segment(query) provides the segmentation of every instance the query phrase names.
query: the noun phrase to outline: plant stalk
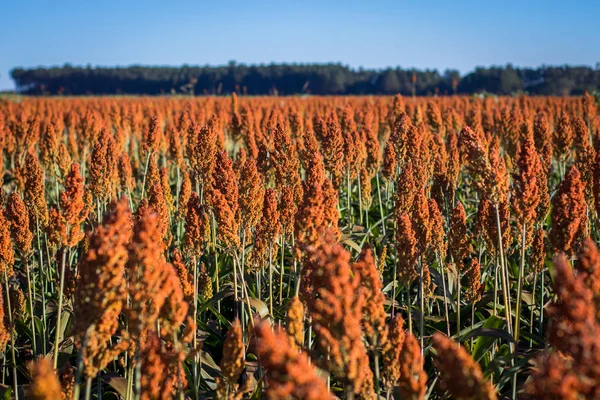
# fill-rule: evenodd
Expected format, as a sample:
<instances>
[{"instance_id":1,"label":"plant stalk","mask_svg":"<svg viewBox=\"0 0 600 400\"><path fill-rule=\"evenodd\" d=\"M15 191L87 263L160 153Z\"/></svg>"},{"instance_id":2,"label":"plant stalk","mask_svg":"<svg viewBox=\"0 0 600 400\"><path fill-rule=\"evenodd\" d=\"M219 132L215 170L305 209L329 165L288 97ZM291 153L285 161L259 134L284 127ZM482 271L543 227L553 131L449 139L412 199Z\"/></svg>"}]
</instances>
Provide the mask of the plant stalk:
<instances>
[{"instance_id":1,"label":"plant stalk","mask_svg":"<svg viewBox=\"0 0 600 400\"><path fill-rule=\"evenodd\" d=\"M66 258L66 254L67 250L63 249L61 264L60 286L59 293L59 299L57 313L57 319L55 331L54 358L53 356L54 368L57 369L58 360L59 346L61 335L61 321L63 300L64 286L64 281Z\"/></svg>"},{"instance_id":2,"label":"plant stalk","mask_svg":"<svg viewBox=\"0 0 600 400\"><path fill-rule=\"evenodd\" d=\"M13 373L13 381L15 397L15 400L18 400L18 392L17 369L15 351L14 326L11 303L10 302L10 296L7 273L5 264L3 265L5 286L6 290L7 307L8 311L11 346L11 355L13 367L12 369Z\"/></svg>"}]
</instances>

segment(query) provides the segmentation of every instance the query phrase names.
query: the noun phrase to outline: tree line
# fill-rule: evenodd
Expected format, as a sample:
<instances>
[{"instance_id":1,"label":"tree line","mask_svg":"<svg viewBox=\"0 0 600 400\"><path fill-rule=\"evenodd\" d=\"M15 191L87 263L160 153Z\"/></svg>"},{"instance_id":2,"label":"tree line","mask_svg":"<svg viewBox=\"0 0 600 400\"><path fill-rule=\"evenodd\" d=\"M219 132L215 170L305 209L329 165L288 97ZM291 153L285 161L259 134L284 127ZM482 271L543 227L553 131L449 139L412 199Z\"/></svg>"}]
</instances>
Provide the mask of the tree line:
<instances>
[{"instance_id":1,"label":"tree line","mask_svg":"<svg viewBox=\"0 0 600 400\"><path fill-rule=\"evenodd\" d=\"M11 71L11 75L16 84L17 91L26 94L75 95L126 94L152 95L167 94L192 94L201 95L238 93L252 95L288 95L299 94L332 95L394 94L415 95L491 93L501 95L524 93L539 95L576 95L598 91L600 87L600 69L586 66L544 66L536 68L519 68L509 65L498 67L480 67L462 76L455 70L440 71L433 69L422 70L395 68L380 69L355 69L339 64L282 64L252 65L238 64L233 61L224 66L185 66L178 67L148 66L108 67L80 67L67 64L55 67L16 68Z\"/></svg>"}]
</instances>

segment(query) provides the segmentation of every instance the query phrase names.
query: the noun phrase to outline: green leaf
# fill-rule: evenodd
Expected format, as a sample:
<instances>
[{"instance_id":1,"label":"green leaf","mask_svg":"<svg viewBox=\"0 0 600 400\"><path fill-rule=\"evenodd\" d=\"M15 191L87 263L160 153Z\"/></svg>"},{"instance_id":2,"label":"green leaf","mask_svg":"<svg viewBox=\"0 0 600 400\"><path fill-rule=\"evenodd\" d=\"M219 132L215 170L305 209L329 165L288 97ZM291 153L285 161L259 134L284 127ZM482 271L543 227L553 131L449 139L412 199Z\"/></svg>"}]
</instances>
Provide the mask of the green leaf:
<instances>
[{"instance_id":1,"label":"green leaf","mask_svg":"<svg viewBox=\"0 0 600 400\"><path fill-rule=\"evenodd\" d=\"M62 310L61 323L60 330L62 333L61 337L64 337L68 326L69 325L71 313L66 310Z\"/></svg>"},{"instance_id":2,"label":"green leaf","mask_svg":"<svg viewBox=\"0 0 600 400\"><path fill-rule=\"evenodd\" d=\"M201 351L200 356L202 363L212 368L220 373L220 368L209 353L205 351Z\"/></svg>"},{"instance_id":3,"label":"green leaf","mask_svg":"<svg viewBox=\"0 0 600 400\"><path fill-rule=\"evenodd\" d=\"M200 358L202 366L201 371L203 379L209 388L214 390L217 386L216 379L221 375L221 371L218 365L214 361L212 357L209 353L205 351L200 351Z\"/></svg>"},{"instance_id":4,"label":"green leaf","mask_svg":"<svg viewBox=\"0 0 600 400\"><path fill-rule=\"evenodd\" d=\"M545 343L545 339L544 336L541 336L535 333L531 333L528 331L522 331L520 335L523 340L533 340L534 343L543 344Z\"/></svg>"},{"instance_id":5,"label":"green leaf","mask_svg":"<svg viewBox=\"0 0 600 400\"><path fill-rule=\"evenodd\" d=\"M220 313L218 311L213 305L210 305L208 309L212 314L216 316L221 323L225 325L229 325L232 323L227 318Z\"/></svg>"},{"instance_id":6,"label":"green leaf","mask_svg":"<svg viewBox=\"0 0 600 400\"><path fill-rule=\"evenodd\" d=\"M202 304L199 308L199 314L204 311L205 311L210 307L215 304L219 301L231 296L233 296L233 290L231 289L225 289L215 294L214 294L212 298Z\"/></svg>"},{"instance_id":7,"label":"green leaf","mask_svg":"<svg viewBox=\"0 0 600 400\"><path fill-rule=\"evenodd\" d=\"M478 362L489 350L499 338L512 341L512 337L508 333L508 332L502 329L505 325L505 321L497 316L490 316L484 323L480 331L478 332L473 332L473 336L477 336L474 346L472 357Z\"/></svg>"},{"instance_id":8,"label":"green leaf","mask_svg":"<svg viewBox=\"0 0 600 400\"><path fill-rule=\"evenodd\" d=\"M24 322L20 320L15 320L14 323L15 329L17 333L17 336L25 336L29 338L29 340L32 340L33 336L32 332L30 328L30 324Z\"/></svg>"},{"instance_id":9,"label":"green leaf","mask_svg":"<svg viewBox=\"0 0 600 400\"><path fill-rule=\"evenodd\" d=\"M0 388L0 395L3 400L10 400L12 397L12 387L3 385L1 385Z\"/></svg>"},{"instance_id":10,"label":"green leaf","mask_svg":"<svg viewBox=\"0 0 600 400\"><path fill-rule=\"evenodd\" d=\"M249 298L248 300L251 306L257 311L261 318L265 318L269 314L269 310L266 304L260 300L255 298Z\"/></svg>"},{"instance_id":11,"label":"green leaf","mask_svg":"<svg viewBox=\"0 0 600 400\"><path fill-rule=\"evenodd\" d=\"M114 375L105 374L102 379L106 383L114 389L120 395L124 398L126 397L127 389L127 380L122 377Z\"/></svg>"},{"instance_id":12,"label":"green leaf","mask_svg":"<svg viewBox=\"0 0 600 400\"><path fill-rule=\"evenodd\" d=\"M386 293L392 291L394 282L392 281L393 282L389 282L382 290L383 293Z\"/></svg>"},{"instance_id":13,"label":"green leaf","mask_svg":"<svg viewBox=\"0 0 600 400\"><path fill-rule=\"evenodd\" d=\"M530 306L534 305L534 297L529 293L523 292L521 296L523 301L528 305Z\"/></svg>"},{"instance_id":14,"label":"green leaf","mask_svg":"<svg viewBox=\"0 0 600 400\"><path fill-rule=\"evenodd\" d=\"M342 240L342 243L350 247L360 253L362 249L361 248L355 241L350 238L346 238L348 239Z\"/></svg>"},{"instance_id":15,"label":"green leaf","mask_svg":"<svg viewBox=\"0 0 600 400\"><path fill-rule=\"evenodd\" d=\"M255 389L250 398L252 400L259 400L263 397L261 397L263 384L263 379L261 378L257 383Z\"/></svg>"},{"instance_id":16,"label":"green leaf","mask_svg":"<svg viewBox=\"0 0 600 400\"><path fill-rule=\"evenodd\" d=\"M445 266L447 273L448 286L447 288L448 292L448 296L450 296L453 292L456 286L457 276L457 272L455 264L451 263L446 263Z\"/></svg>"}]
</instances>

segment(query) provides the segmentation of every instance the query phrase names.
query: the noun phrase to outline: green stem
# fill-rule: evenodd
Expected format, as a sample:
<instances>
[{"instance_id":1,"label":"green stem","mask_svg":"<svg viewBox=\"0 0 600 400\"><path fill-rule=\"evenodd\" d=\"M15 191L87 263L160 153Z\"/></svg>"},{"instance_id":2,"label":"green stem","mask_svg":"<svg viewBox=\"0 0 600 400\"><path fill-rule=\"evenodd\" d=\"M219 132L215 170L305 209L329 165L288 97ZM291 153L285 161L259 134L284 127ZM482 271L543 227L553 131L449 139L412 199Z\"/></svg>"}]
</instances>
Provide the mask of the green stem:
<instances>
[{"instance_id":1,"label":"green stem","mask_svg":"<svg viewBox=\"0 0 600 400\"><path fill-rule=\"evenodd\" d=\"M240 281L241 281L242 293L243 297L246 301L247 306L248 310L248 314L250 325L250 327L254 328L254 323L251 306L250 302L250 298L248 294L247 285L245 280L244 273L243 269L239 262L235 262L234 265L234 273L238 273L235 269L237 265L239 265Z\"/></svg>"},{"instance_id":2,"label":"green stem","mask_svg":"<svg viewBox=\"0 0 600 400\"><path fill-rule=\"evenodd\" d=\"M143 180L142 185L142 189L141 198L143 199L145 196L145 191L147 172L151 154L150 151L147 155L145 165Z\"/></svg>"},{"instance_id":3,"label":"green stem","mask_svg":"<svg viewBox=\"0 0 600 400\"><path fill-rule=\"evenodd\" d=\"M183 390L183 386L181 378L181 368L178 362L177 369L177 383L179 398L179 400L184 400L185 395ZM180 347L179 340L178 340L176 332L172 332L172 337L173 341L176 351L180 351Z\"/></svg>"},{"instance_id":4,"label":"green stem","mask_svg":"<svg viewBox=\"0 0 600 400\"><path fill-rule=\"evenodd\" d=\"M97 398L98 400L102 400L102 385L101 374L102 372L100 371L97 376L96 379L97 383L96 390Z\"/></svg>"},{"instance_id":5,"label":"green stem","mask_svg":"<svg viewBox=\"0 0 600 400\"><path fill-rule=\"evenodd\" d=\"M55 331L55 335L54 356L53 360L55 369L57 368L59 348L59 346L61 335L61 321L62 309L64 286L64 281L66 258L66 254L67 250L63 248L61 266L60 284L59 299L57 311L57 319Z\"/></svg>"},{"instance_id":6,"label":"green stem","mask_svg":"<svg viewBox=\"0 0 600 400\"><path fill-rule=\"evenodd\" d=\"M382 221L382 226L383 236L387 235L386 234L386 229L384 221L383 223L384 217L384 215L383 206L381 193L380 186L379 174L376 174L376 181L378 197L379 203L380 217Z\"/></svg>"},{"instance_id":7,"label":"green stem","mask_svg":"<svg viewBox=\"0 0 600 400\"><path fill-rule=\"evenodd\" d=\"M447 329L447 334L450 338L451 333L450 332L450 325L449 316L448 299L446 285L446 281L444 269L442 262L442 260L438 252L436 250L435 254L439 264L440 268L441 275L444 300L445 317Z\"/></svg>"},{"instance_id":8,"label":"green stem","mask_svg":"<svg viewBox=\"0 0 600 400\"><path fill-rule=\"evenodd\" d=\"M497 256L496 259L496 264L494 270L494 298L493 311L493 315L495 316L497 315L498 297L498 281L499 265L499 261Z\"/></svg>"},{"instance_id":9,"label":"green stem","mask_svg":"<svg viewBox=\"0 0 600 400\"><path fill-rule=\"evenodd\" d=\"M501 225L499 212L498 205L495 205L496 223L497 227L499 255L500 260L501 272L501 279L504 303L505 315L507 326L508 332L511 336L513 332L512 328L512 324L510 303L508 295L508 272L505 263L502 239ZM513 349L513 345L511 344L511 350Z\"/></svg>"},{"instance_id":10,"label":"green stem","mask_svg":"<svg viewBox=\"0 0 600 400\"><path fill-rule=\"evenodd\" d=\"M12 312L12 309L10 301L8 278L5 264L3 265L5 286L6 290L6 295L7 305L9 320L10 338L11 342L11 353L13 368L13 382L14 386L15 400L18 400L18 392L17 369L15 350L14 327Z\"/></svg>"},{"instance_id":11,"label":"green stem","mask_svg":"<svg viewBox=\"0 0 600 400\"><path fill-rule=\"evenodd\" d=\"M285 234L281 234L281 242L280 249L281 253L280 264L280 271L279 292L279 305L283 307L283 291L284 271L284 267L285 245Z\"/></svg>"},{"instance_id":12,"label":"green stem","mask_svg":"<svg viewBox=\"0 0 600 400\"><path fill-rule=\"evenodd\" d=\"M380 373L379 368L380 370L379 363L379 351L376 349L374 353L374 358L375 378L375 388L377 396L379 395L380 389Z\"/></svg>"},{"instance_id":13,"label":"green stem","mask_svg":"<svg viewBox=\"0 0 600 400\"><path fill-rule=\"evenodd\" d=\"M212 246L215 268L215 279L216 293L220 293L220 284L219 269L217 249L216 243L217 239L216 222L214 214L213 214L211 219L212 223ZM220 299L217 303L217 310L221 313L221 302Z\"/></svg>"},{"instance_id":14,"label":"green stem","mask_svg":"<svg viewBox=\"0 0 600 400\"><path fill-rule=\"evenodd\" d=\"M520 323L521 307L522 291L523 277L525 264L526 230L526 225L527 224L523 223L522 234L522 244L521 259L518 278L517 295L516 301L514 331L514 339L518 344L520 333Z\"/></svg>"},{"instance_id":15,"label":"green stem","mask_svg":"<svg viewBox=\"0 0 600 400\"><path fill-rule=\"evenodd\" d=\"M264 271L264 265L261 265L261 268L255 272L256 276L256 296L258 300L261 300L262 294L262 292L261 277ZM262 261L261 264L263 264Z\"/></svg>"},{"instance_id":16,"label":"green stem","mask_svg":"<svg viewBox=\"0 0 600 400\"><path fill-rule=\"evenodd\" d=\"M46 303L46 297L45 293L47 288L47 283L48 279L47 272L44 268L42 247L41 245L39 223L37 216L36 215L37 237L38 252L39 258L40 272L42 276L42 284L41 288L42 302L42 313L43 317L42 326L42 345L44 354L48 353L47 352L46 336L47 328Z\"/></svg>"},{"instance_id":17,"label":"green stem","mask_svg":"<svg viewBox=\"0 0 600 400\"><path fill-rule=\"evenodd\" d=\"M532 336L533 334L534 311L535 309L535 297L537 281L538 274L536 273L534 274L533 291L532 289L533 296L532 303L530 307L530 322L529 326L530 338L529 343L531 349L533 342Z\"/></svg>"},{"instance_id":18,"label":"green stem","mask_svg":"<svg viewBox=\"0 0 600 400\"><path fill-rule=\"evenodd\" d=\"M240 251L240 255L235 255L234 262L236 261L236 257L238 257L237 262L238 260L239 269L241 272L242 276L241 280L243 284L243 276L245 268L245 256L246 238L246 234L243 229L242 234L242 245ZM245 329L245 321L243 317L244 313L244 305L243 301L244 295L244 290L242 287L242 301L239 302L239 311L240 319L242 324L242 328ZM234 263L234 275L237 275L238 272ZM249 312L249 317L251 315Z\"/></svg>"},{"instance_id":19,"label":"green stem","mask_svg":"<svg viewBox=\"0 0 600 400\"><path fill-rule=\"evenodd\" d=\"M274 318L273 307L273 276L272 255L272 244L270 240L269 245L268 257L269 279L269 311L272 318Z\"/></svg>"},{"instance_id":20,"label":"green stem","mask_svg":"<svg viewBox=\"0 0 600 400\"><path fill-rule=\"evenodd\" d=\"M127 384L125 396L125 400L131 400L133 381L133 368L130 364L127 368L126 374Z\"/></svg>"},{"instance_id":21,"label":"green stem","mask_svg":"<svg viewBox=\"0 0 600 400\"><path fill-rule=\"evenodd\" d=\"M459 335L461 330L461 277L459 269L457 265L457 297L456 301L457 309L457 335Z\"/></svg>"},{"instance_id":22,"label":"green stem","mask_svg":"<svg viewBox=\"0 0 600 400\"><path fill-rule=\"evenodd\" d=\"M358 196L359 210L359 214L360 222L362 225L363 221L362 204L361 181L360 176L360 175L359 173L358 182Z\"/></svg>"},{"instance_id":23,"label":"green stem","mask_svg":"<svg viewBox=\"0 0 600 400\"><path fill-rule=\"evenodd\" d=\"M513 334L509 293L509 280L508 269L505 261L503 247L501 226L500 219L499 208L497 204L495 206L496 221L498 238L498 244L501 267L502 282L505 311L505 316L509 335ZM511 366L514 367L516 355L516 351L515 344L511 342L509 345L510 350L513 356L511 359ZM513 375L512 398L516 399L516 390L517 376L516 371Z\"/></svg>"},{"instance_id":24,"label":"green stem","mask_svg":"<svg viewBox=\"0 0 600 400\"><path fill-rule=\"evenodd\" d=\"M471 313L471 331L473 331L475 322L475 308L476 304L474 303L472 304ZM472 351L474 344L474 337L472 336L470 342L471 346L470 347Z\"/></svg>"},{"instance_id":25,"label":"green stem","mask_svg":"<svg viewBox=\"0 0 600 400\"><path fill-rule=\"evenodd\" d=\"M90 400L91 396L91 387L92 379L93 378L89 377L86 379L85 396L85 400Z\"/></svg>"},{"instance_id":26,"label":"green stem","mask_svg":"<svg viewBox=\"0 0 600 400\"><path fill-rule=\"evenodd\" d=\"M194 332L193 339L193 348L194 352L193 365L193 374L194 394L194 398L198 400L198 358L197 349L198 345L197 340L197 332ZM194 272L193 270L194 293L194 322L195 328L197 325L198 296L198 273L197 260L195 255L193 258L193 264Z\"/></svg>"},{"instance_id":27,"label":"green stem","mask_svg":"<svg viewBox=\"0 0 600 400\"><path fill-rule=\"evenodd\" d=\"M420 265L419 290L420 312L420 339L421 353L423 356L424 342L424 316L425 312L424 301L424 293L423 270L423 264L421 259Z\"/></svg>"},{"instance_id":28,"label":"green stem","mask_svg":"<svg viewBox=\"0 0 600 400\"><path fill-rule=\"evenodd\" d=\"M35 359L37 356L37 348L36 341L37 343L35 325L34 310L34 306L32 288L32 284L30 267L26 259L25 261L26 271L28 287L28 297L30 308L31 325L32 335L32 345L34 357Z\"/></svg>"},{"instance_id":29,"label":"green stem","mask_svg":"<svg viewBox=\"0 0 600 400\"><path fill-rule=\"evenodd\" d=\"M85 177L86 175L86 171L87 153L87 144L85 144L83 150L83 155L81 165L81 171L82 177Z\"/></svg>"},{"instance_id":30,"label":"green stem","mask_svg":"<svg viewBox=\"0 0 600 400\"><path fill-rule=\"evenodd\" d=\"M409 331L412 335L413 331L412 316L411 303L410 288L410 284L408 284L407 287L407 305L408 321Z\"/></svg>"},{"instance_id":31,"label":"green stem","mask_svg":"<svg viewBox=\"0 0 600 400\"><path fill-rule=\"evenodd\" d=\"M95 330L94 325L89 327L84 336L82 345L80 350L77 355L75 379L74 386L73 395L72 400L79 400L80 396L81 384L81 380L83 373L83 360L84 356L83 352L87 346L88 338L88 332Z\"/></svg>"},{"instance_id":32,"label":"green stem","mask_svg":"<svg viewBox=\"0 0 600 400\"><path fill-rule=\"evenodd\" d=\"M392 308L391 313L392 319L395 315L396 293L397 279L397 256L394 262L393 274L392 291ZM397 254L397 249L396 252Z\"/></svg>"},{"instance_id":33,"label":"green stem","mask_svg":"<svg viewBox=\"0 0 600 400\"><path fill-rule=\"evenodd\" d=\"M543 325L544 315L543 311L544 299L544 270L542 270L540 274L540 309L539 330L539 335L543 337Z\"/></svg>"},{"instance_id":34,"label":"green stem","mask_svg":"<svg viewBox=\"0 0 600 400\"><path fill-rule=\"evenodd\" d=\"M347 209L348 225L351 232L352 230L352 226L353 222L352 218L351 201L351 188L350 175L349 170L346 175L347 179L347 186L346 195L347 205Z\"/></svg>"},{"instance_id":35,"label":"green stem","mask_svg":"<svg viewBox=\"0 0 600 400\"><path fill-rule=\"evenodd\" d=\"M354 392L351 386L347 386L346 389L346 399L349 400L354 400Z\"/></svg>"},{"instance_id":36,"label":"green stem","mask_svg":"<svg viewBox=\"0 0 600 400\"><path fill-rule=\"evenodd\" d=\"M236 318L239 317L238 312L238 304L239 300L238 295L238 286L237 269L235 265L235 256L233 259L234 264L233 268L234 288L233 292L234 294L234 313Z\"/></svg>"}]
</instances>

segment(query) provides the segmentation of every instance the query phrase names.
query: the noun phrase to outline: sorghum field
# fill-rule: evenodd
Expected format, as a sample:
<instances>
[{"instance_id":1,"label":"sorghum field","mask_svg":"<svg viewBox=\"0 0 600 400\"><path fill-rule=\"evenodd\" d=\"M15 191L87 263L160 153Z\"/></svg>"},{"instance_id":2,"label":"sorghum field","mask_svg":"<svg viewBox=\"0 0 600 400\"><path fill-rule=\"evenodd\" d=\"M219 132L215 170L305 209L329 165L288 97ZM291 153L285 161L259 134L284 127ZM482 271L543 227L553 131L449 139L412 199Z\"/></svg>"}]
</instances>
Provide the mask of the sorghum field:
<instances>
[{"instance_id":1,"label":"sorghum field","mask_svg":"<svg viewBox=\"0 0 600 400\"><path fill-rule=\"evenodd\" d=\"M600 253L596 245L600 230L600 118L594 97L416 97L232 97L180 98L28 98L0 101L0 132L3 179L0 224L2 390L5 398L58 399L285 399L496 399L500 398L565 399L600 398Z\"/></svg>"}]
</instances>

